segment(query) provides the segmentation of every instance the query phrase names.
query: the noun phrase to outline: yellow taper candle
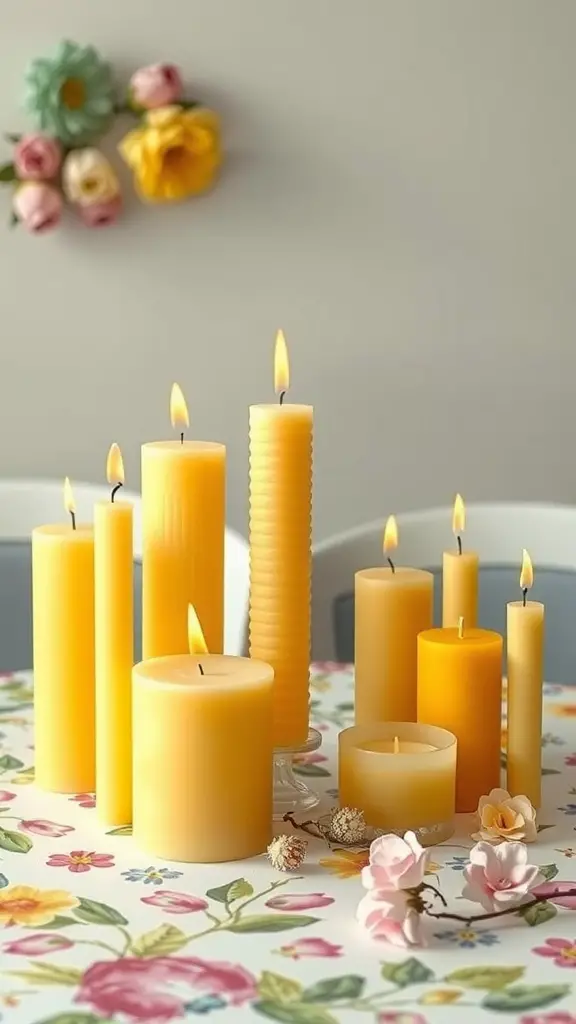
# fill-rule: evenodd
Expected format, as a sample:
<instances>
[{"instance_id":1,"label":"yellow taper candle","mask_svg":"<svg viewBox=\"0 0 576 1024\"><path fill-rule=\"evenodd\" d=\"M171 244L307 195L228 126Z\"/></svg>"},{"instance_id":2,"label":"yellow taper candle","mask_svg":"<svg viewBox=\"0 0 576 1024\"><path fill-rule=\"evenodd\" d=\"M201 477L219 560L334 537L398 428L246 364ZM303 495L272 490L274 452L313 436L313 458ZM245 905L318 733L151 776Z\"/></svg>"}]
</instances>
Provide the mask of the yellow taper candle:
<instances>
[{"instance_id":1,"label":"yellow taper candle","mask_svg":"<svg viewBox=\"0 0 576 1024\"><path fill-rule=\"evenodd\" d=\"M153 659L135 666L133 675L134 753L133 832L136 845L154 856L186 862L217 862L243 859L263 853L272 837L272 702L273 670L268 664L245 658L208 654L193 608L190 615L190 654Z\"/></svg>"},{"instance_id":2,"label":"yellow taper candle","mask_svg":"<svg viewBox=\"0 0 576 1024\"><path fill-rule=\"evenodd\" d=\"M479 558L476 552L464 551L462 545L462 537L465 527L465 506L461 495L457 494L454 502L452 527L457 543L457 551L445 551L443 557L443 578L442 583L443 613L443 627L456 627L462 616L468 629L477 626L478 606L478 596Z\"/></svg>"},{"instance_id":3,"label":"yellow taper candle","mask_svg":"<svg viewBox=\"0 0 576 1024\"><path fill-rule=\"evenodd\" d=\"M283 399L289 384L288 357L283 333L278 333L275 352L275 387L280 396L279 405L254 405L250 409L250 654L274 667L274 740L277 747L297 746L307 739L309 718L309 694L311 558L312 459L313 411L312 406L284 404Z\"/></svg>"},{"instance_id":4,"label":"yellow taper candle","mask_svg":"<svg viewBox=\"0 0 576 1024\"><path fill-rule=\"evenodd\" d=\"M94 538L92 526L77 524L73 494L67 477L65 484L65 505L72 523L37 527L32 534L34 683L35 725L35 779L40 788L54 792L71 793L93 791L95 783L94 636Z\"/></svg>"},{"instance_id":5,"label":"yellow taper candle","mask_svg":"<svg viewBox=\"0 0 576 1024\"><path fill-rule=\"evenodd\" d=\"M118 445L112 444L107 459L107 480L113 487L110 500L97 503L95 507L94 540L95 544L95 636L96 698L96 798L98 817L107 824L114 825L130 824L132 819L132 737L131 694L133 658L133 507L131 503L115 500L116 493L125 481L122 456Z\"/></svg>"},{"instance_id":6,"label":"yellow taper candle","mask_svg":"<svg viewBox=\"0 0 576 1024\"><path fill-rule=\"evenodd\" d=\"M383 548L390 565L362 570L355 574L355 723L359 725L388 721L415 721L417 710L417 655L416 640L418 633L431 627L433 612L433 575L423 570L396 566L390 557L399 542L396 518L391 515L385 524Z\"/></svg>"},{"instance_id":7,"label":"yellow taper candle","mask_svg":"<svg viewBox=\"0 0 576 1024\"><path fill-rule=\"evenodd\" d=\"M185 440L184 431L188 424L188 411L180 388L174 384L171 397L171 421L180 434L180 440L144 444L142 450L143 636L143 659L188 652L187 611L189 602L194 604L201 619L210 650L217 654L223 650L224 595L225 473L226 446L218 443Z\"/></svg>"},{"instance_id":8,"label":"yellow taper candle","mask_svg":"<svg viewBox=\"0 0 576 1024\"><path fill-rule=\"evenodd\" d=\"M520 581L523 597L522 601L510 602L507 607L507 788L511 795L526 795L536 809L541 806L541 763L544 607L543 603L526 600L527 593L533 583L532 564L528 552L524 549Z\"/></svg>"}]
</instances>

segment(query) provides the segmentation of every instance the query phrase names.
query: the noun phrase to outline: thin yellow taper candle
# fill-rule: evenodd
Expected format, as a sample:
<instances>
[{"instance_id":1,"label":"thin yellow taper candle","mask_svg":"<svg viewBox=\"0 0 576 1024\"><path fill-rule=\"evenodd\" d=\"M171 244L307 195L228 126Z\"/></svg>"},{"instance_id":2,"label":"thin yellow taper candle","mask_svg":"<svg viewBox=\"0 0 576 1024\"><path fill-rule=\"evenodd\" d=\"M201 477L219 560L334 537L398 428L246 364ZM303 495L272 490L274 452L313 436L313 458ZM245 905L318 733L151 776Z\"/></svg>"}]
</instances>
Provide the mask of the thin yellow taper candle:
<instances>
[{"instance_id":1,"label":"thin yellow taper candle","mask_svg":"<svg viewBox=\"0 0 576 1024\"><path fill-rule=\"evenodd\" d=\"M95 783L94 640L94 537L92 525L76 524L76 508L70 482L66 477L63 502L70 517L70 523L37 527L32 534L34 673L35 733L35 760L36 782L40 788L54 792L69 793L93 791Z\"/></svg>"},{"instance_id":2,"label":"thin yellow taper candle","mask_svg":"<svg viewBox=\"0 0 576 1024\"><path fill-rule=\"evenodd\" d=\"M95 609L96 723L96 796L98 817L104 822L113 825L129 824L132 819L132 725L131 696L133 655L133 503L115 501L116 494L124 482L124 468L120 448L114 443L110 449L107 461L107 478L112 487L110 500L95 504Z\"/></svg>"},{"instance_id":3,"label":"thin yellow taper candle","mask_svg":"<svg viewBox=\"0 0 576 1024\"><path fill-rule=\"evenodd\" d=\"M476 626L478 614L479 558L476 552L463 550L462 535L465 529L466 517L465 505L461 495L457 493L454 504L452 523L452 529L457 542L457 551L444 551L443 558L443 579L442 583L443 615L443 627L455 627L460 617L464 618L468 629Z\"/></svg>"},{"instance_id":4,"label":"thin yellow taper candle","mask_svg":"<svg viewBox=\"0 0 576 1024\"><path fill-rule=\"evenodd\" d=\"M507 787L511 795L526 795L536 809L541 806L541 763L544 607L543 603L526 600L528 591L533 586L533 571L529 553L524 549L520 579L520 587L523 593L523 600L507 603Z\"/></svg>"}]
</instances>

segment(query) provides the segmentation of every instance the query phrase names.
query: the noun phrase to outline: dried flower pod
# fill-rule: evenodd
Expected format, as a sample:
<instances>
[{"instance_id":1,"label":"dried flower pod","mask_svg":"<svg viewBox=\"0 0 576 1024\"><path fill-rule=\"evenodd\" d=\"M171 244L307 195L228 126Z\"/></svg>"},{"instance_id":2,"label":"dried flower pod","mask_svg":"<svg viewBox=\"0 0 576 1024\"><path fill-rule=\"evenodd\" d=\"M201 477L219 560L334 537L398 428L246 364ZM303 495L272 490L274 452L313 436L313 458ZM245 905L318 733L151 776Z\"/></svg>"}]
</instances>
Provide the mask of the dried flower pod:
<instances>
[{"instance_id":1,"label":"dried flower pod","mask_svg":"<svg viewBox=\"0 0 576 1024\"><path fill-rule=\"evenodd\" d=\"M305 858L307 846L307 841L293 835L280 834L273 839L269 846L267 851L269 860L274 868L281 871L291 871L299 868Z\"/></svg>"},{"instance_id":2,"label":"dried flower pod","mask_svg":"<svg viewBox=\"0 0 576 1024\"><path fill-rule=\"evenodd\" d=\"M363 812L356 808L346 806L335 810L330 820L328 827L328 838L332 841L350 844L351 845L362 842L366 835L366 824Z\"/></svg>"}]
</instances>

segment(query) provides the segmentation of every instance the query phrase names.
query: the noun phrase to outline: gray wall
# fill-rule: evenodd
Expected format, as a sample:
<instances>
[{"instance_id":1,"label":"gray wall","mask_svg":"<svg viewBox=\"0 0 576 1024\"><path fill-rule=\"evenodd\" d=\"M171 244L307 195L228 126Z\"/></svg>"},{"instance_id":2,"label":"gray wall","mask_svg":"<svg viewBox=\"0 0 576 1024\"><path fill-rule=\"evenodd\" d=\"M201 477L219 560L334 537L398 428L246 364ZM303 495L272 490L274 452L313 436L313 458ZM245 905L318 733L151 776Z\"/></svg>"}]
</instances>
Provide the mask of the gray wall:
<instances>
[{"instance_id":1,"label":"gray wall","mask_svg":"<svg viewBox=\"0 0 576 1024\"><path fill-rule=\"evenodd\" d=\"M140 441L169 435L168 399L171 382L178 379L189 398L193 434L228 444L230 522L246 529L247 405L271 395L271 351L276 328L283 325L292 350L293 398L316 405L316 537L390 511L450 501L457 488L469 499L536 497L569 501L574 497L574 390L576 386L576 138L574 56L576 5L572 0L228 0L49 0L2 1L0 43L0 127L14 131L28 124L18 105L24 65L64 36L96 44L122 71L161 58L183 64L192 87L224 114L229 158L222 184L212 196L172 209L145 210L132 198L123 226L100 234L71 228L40 240L0 230L0 474L102 479L109 442L122 444L131 485L138 484ZM8 216L8 194L0 194L0 214Z\"/></svg>"}]
</instances>

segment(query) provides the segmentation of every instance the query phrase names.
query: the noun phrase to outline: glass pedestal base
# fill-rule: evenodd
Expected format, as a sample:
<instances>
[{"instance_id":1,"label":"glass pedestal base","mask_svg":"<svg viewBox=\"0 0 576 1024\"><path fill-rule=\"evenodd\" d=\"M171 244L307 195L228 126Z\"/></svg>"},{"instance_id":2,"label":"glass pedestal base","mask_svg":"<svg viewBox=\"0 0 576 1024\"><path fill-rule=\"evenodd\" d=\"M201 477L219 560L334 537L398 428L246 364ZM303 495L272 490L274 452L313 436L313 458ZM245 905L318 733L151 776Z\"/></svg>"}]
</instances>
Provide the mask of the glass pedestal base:
<instances>
[{"instance_id":1,"label":"glass pedestal base","mask_svg":"<svg viewBox=\"0 0 576 1024\"><path fill-rule=\"evenodd\" d=\"M321 734L316 729L310 729L306 742L297 747L279 748L274 751L273 772L273 820L280 821L287 812L297 814L306 812L317 805L320 799L317 793L310 789L302 779L295 776L294 771L294 759L296 755L309 754L316 750L320 747L322 740Z\"/></svg>"},{"instance_id":2,"label":"glass pedestal base","mask_svg":"<svg viewBox=\"0 0 576 1024\"><path fill-rule=\"evenodd\" d=\"M451 838L455 829L454 820L438 823L418 828L409 825L409 829L414 832L419 842L423 847L427 847L439 844ZM369 832L373 833L374 837L386 834L392 833L403 837L408 828L404 829L387 829L369 828Z\"/></svg>"}]
</instances>

